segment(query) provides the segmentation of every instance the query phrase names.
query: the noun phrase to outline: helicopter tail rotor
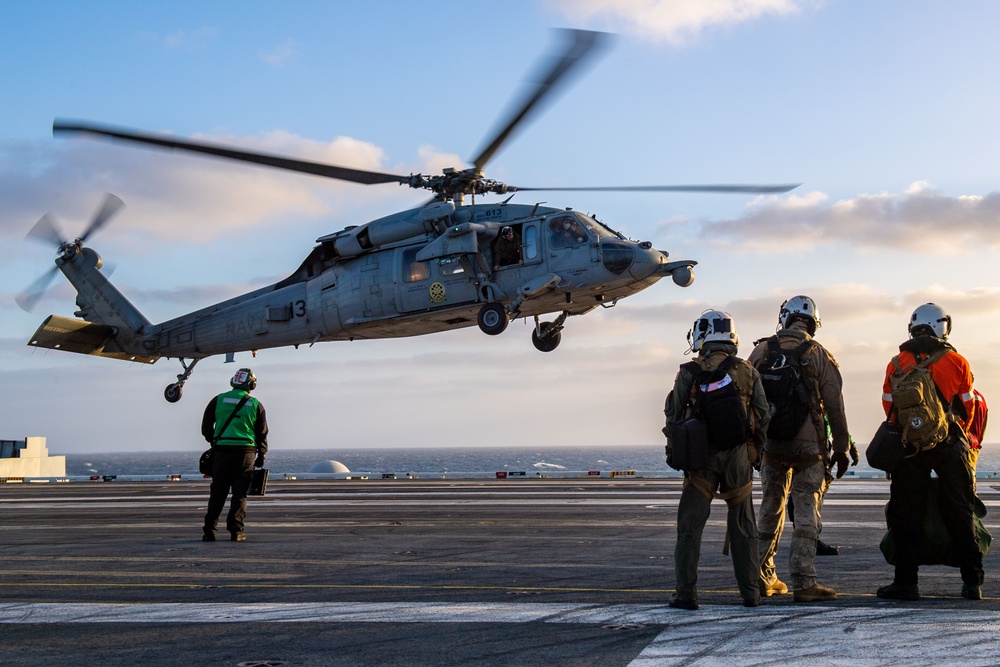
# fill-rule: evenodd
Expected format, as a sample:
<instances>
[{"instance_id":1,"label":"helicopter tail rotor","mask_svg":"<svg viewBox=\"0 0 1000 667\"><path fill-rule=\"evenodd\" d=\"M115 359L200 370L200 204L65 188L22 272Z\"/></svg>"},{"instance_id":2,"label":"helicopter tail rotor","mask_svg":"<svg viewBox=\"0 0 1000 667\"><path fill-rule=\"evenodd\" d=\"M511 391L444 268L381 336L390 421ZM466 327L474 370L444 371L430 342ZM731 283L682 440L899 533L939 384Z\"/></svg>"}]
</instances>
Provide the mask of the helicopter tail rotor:
<instances>
[{"instance_id":1,"label":"helicopter tail rotor","mask_svg":"<svg viewBox=\"0 0 1000 667\"><path fill-rule=\"evenodd\" d=\"M79 238L71 240L66 238L51 215L47 214L38 220L27 233L25 238L39 240L56 248L58 257L69 262L80 250L84 241L92 234L104 226L124 205L121 199L109 192ZM33 282L26 290L15 297L16 304L27 312L31 312L47 291L58 270L57 265L52 268Z\"/></svg>"},{"instance_id":2,"label":"helicopter tail rotor","mask_svg":"<svg viewBox=\"0 0 1000 667\"><path fill-rule=\"evenodd\" d=\"M120 209L124 207L124 202L119 198L113 194L107 193L100 207L91 220L88 226L79 239L80 243L84 241L94 232L98 230L106 224L108 220L116 214Z\"/></svg>"}]
</instances>

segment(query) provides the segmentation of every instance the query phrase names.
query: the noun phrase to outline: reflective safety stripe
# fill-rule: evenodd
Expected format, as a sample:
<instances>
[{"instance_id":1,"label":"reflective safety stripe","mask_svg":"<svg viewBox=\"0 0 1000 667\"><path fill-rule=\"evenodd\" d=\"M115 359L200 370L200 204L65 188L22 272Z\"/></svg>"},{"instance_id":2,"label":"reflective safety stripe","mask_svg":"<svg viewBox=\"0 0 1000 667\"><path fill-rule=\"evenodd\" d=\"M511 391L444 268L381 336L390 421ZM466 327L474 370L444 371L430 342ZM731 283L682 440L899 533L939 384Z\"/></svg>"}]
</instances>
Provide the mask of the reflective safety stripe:
<instances>
[{"instance_id":1,"label":"reflective safety stripe","mask_svg":"<svg viewBox=\"0 0 1000 667\"><path fill-rule=\"evenodd\" d=\"M961 395L961 400L964 402L970 402L974 400L974 396L969 393L965 393Z\"/></svg>"},{"instance_id":2,"label":"reflective safety stripe","mask_svg":"<svg viewBox=\"0 0 1000 667\"><path fill-rule=\"evenodd\" d=\"M892 403L893 399L892 394L890 393L883 393L883 397L882 395L883 400L889 403Z\"/></svg>"}]
</instances>

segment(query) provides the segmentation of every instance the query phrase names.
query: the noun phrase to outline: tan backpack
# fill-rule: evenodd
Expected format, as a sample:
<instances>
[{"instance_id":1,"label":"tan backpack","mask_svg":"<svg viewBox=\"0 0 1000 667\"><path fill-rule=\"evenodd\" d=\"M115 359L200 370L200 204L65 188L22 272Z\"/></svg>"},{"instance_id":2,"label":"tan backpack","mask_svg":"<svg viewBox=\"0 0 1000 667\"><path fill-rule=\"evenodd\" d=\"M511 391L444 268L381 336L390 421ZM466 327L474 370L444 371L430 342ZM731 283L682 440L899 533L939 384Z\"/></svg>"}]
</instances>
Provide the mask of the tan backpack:
<instances>
[{"instance_id":1,"label":"tan backpack","mask_svg":"<svg viewBox=\"0 0 1000 667\"><path fill-rule=\"evenodd\" d=\"M949 415L942 401L930 371L930 366L946 354L950 350L944 349L936 352L923 361L914 366L902 367L898 356L893 357L892 362L895 369L889 377L894 408L897 413L897 419L902 431L902 438L904 445L916 450L908 455L932 448L947 437L949 428Z\"/></svg>"}]
</instances>

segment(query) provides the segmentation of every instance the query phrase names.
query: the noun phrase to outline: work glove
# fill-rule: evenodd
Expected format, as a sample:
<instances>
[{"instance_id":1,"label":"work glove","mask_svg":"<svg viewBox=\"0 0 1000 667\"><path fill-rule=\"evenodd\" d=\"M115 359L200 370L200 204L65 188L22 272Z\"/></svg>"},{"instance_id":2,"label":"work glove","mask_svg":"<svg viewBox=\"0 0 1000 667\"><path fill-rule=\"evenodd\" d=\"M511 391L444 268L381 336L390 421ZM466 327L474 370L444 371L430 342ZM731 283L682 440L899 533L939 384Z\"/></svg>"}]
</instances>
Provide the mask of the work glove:
<instances>
[{"instance_id":1,"label":"work glove","mask_svg":"<svg viewBox=\"0 0 1000 667\"><path fill-rule=\"evenodd\" d=\"M860 458L859 451L857 446L852 437L850 440L850 447L849 451L851 460L851 465L854 466L858 465Z\"/></svg>"},{"instance_id":2,"label":"work glove","mask_svg":"<svg viewBox=\"0 0 1000 667\"><path fill-rule=\"evenodd\" d=\"M665 452L666 462L669 467L674 468L673 463L671 446L670 448L669 444L665 446Z\"/></svg>"},{"instance_id":3,"label":"work glove","mask_svg":"<svg viewBox=\"0 0 1000 667\"><path fill-rule=\"evenodd\" d=\"M831 469L836 465L836 478L839 479L843 477L849 466L848 456L846 452L834 452L831 456Z\"/></svg>"},{"instance_id":4,"label":"work glove","mask_svg":"<svg viewBox=\"0 0 1000 667\"><path fill-rule=\"evenodd\" d=\"M263 468L265 459L264 454L258 453L255 458L254 467L259 468Z\"/></svg>"}]
</instances>

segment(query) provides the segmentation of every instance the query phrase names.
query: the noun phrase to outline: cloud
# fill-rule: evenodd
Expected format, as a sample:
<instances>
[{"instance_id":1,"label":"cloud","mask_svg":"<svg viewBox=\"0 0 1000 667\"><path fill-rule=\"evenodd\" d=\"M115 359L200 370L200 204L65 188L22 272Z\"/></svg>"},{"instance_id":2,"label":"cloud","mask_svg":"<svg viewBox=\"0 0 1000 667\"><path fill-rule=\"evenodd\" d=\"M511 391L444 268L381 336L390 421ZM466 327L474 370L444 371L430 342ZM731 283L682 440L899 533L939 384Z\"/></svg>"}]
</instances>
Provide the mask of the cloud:
<instances>
[{"instance_id":1,"label":"cloud","mask_svg":"<svg viewBox=\"0 0 1000 667\"><path fill-rule=\"evenodd\" d=\"M288 39L276 45L269 51L261 54L260 58L263 62L272 67L279 68L297 59L302 55L297 43L294 40Z\"/></svg>"},{"instance_id":2,"label":"cloud","mask_svg":"<svg viewBox=\"0 0 1000 667\"><path fill-rule=\"evenodd\" d=\"M203 244L241 230L299 225L304 220L328 220L349 214L354 225L367 206L378 205L377 215L418 205L422 194L403 188L368 186L216 159L81 139L67 142L0 142L0 238L20 239L40 215L51 211L68 236L79 232L96 209L104 192L115 192L129 207L118 216L129 221L120 228L149 240L181 240ZM406 173L429 170L424 158L438 164L446 158L422 149L418 164L386 167L384 151L374 144L343 136L327 142L307 139L286 131L274 131L252 137L195 135L198 140L319 162L381 172Z\"/></svg>"},{"instance_id":3,"label":"cloud","mask_svg":"<svg viewBox=\"0 0 1000 667\"><path fill-rule=\"evenodd\" d=\"M216 29L212 27L203 27L191 30L179 29L164 36L160 42L163 47L170 50L175 50L188 52L199 51L205 48L210 41L214 40L218 33Z\"/></svg>"},{"instance_id":4,"label":"cloud","mask_svg":"<svg viewBox=\"0 0 1000 667\"><path fill-rule=\"evenodd\" d=\"M906 302L911 309L921 304L930 302L940 304L953 319L970 319L1000 315L1000 288L974 288L959 290L948 289L939 285L933 285L928 288L913 292L906 295Z\"/></svg>"},{"instance_id":5,"label":"cloud","mask_svg":"<svg viewBox=\"0 0 1000 667\"><path fill-rule=\"evenodd\" d=\"M421 173L430 173L435 174L442 173L443 169L450 167L460 169L466 163L461 157L454 153L440 153L433 146L427 145L422 145L418 148L419 164L416 169L409 170Z\"/></svg>"},{"instance_id":6,"label":"cloud","mask_svg":"<svg viewBox=\"0 0 1000 667\"><path fill-rule=\"evenodd\" d=\"M660 227L676 235L678 227L697 228L697 238L720 247L738 247L767 253L796 252L822 245L842 243L864 251L882 251L888 249L909 252L956 256L968 252L969 248L999 248L1000 240L996 228L1000 215L1000 191L987 194L949 197L935 190L927 182L917 182L901 193L862 194L854 198L831 203L827 194L816 192L785 197L761 197L752 202L741 218L707 221L673 220Z\"/></svg>"},{"instance_id":7,"label":"cloud","mask_svg":"<svg viewBox=\"0 0 1000 667\"><path fill-rule=\"evenodd\" d=\"M613 31L635 34L651 40L664 40L676 46L681 46L695 38L702 32L712 27L729 26L756 20L769 15L781 16L796 13L804 6L817 4L806 0L551 0L551 5L570 18L584 21L601 20Z\"/></svg>"}]
</instances>

